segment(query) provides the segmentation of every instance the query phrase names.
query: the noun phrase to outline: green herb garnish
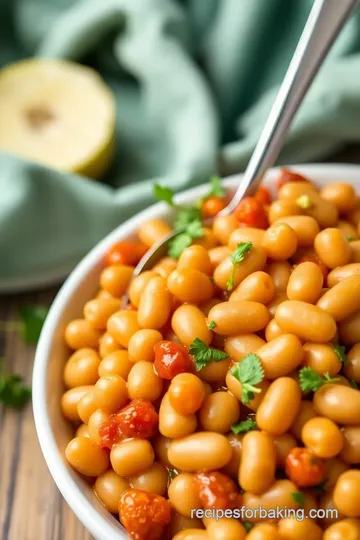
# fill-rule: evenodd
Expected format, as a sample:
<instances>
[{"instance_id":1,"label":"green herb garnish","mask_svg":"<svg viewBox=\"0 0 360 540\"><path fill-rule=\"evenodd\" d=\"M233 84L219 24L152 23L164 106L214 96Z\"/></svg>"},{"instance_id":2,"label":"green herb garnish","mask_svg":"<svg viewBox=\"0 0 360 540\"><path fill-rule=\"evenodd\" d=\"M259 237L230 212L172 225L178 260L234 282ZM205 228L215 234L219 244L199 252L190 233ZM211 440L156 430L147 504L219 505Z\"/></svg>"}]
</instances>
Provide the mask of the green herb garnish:
<instances>
[{"instance_id":1,"label":"green herb garnish","mask_svg":"<svg viewBox=\"0 0 360 540\"><path fill-rule=\"evenodd\" d=\"M173 469L168 469L168 475L170 479L171 482L177 475L177 472Z\"/></svg>"},{"instance_id":2,"label":"green herb garnish","mask_svg":"<svg viewBox=\"0 0 360 540\"><path fill-rule=\"evenodd\" d=\"M6 407L10 407L20 409L24 407L31 397L31 388L23 384L23 379L20 375L16 374L11 374L7 375L3 373L0 373L0 400Z\"/></svg>"},{"instance_id":3,"label":"green herb garnish","mask_svg":"<svg viewBox=\"0 0 360 540\"><path fill-rule=\"evenodd\" d=\"M191 206L192 207L181 208L179 209L174 222L174 226L177 231L186 227L190 224L195 221L201 221L201 212L198 208Z\"/></svg>"},{"instance_id":4,"label":"green herb garnish","mask_svg":"<svg viewBox=\"0 0 360 540\"><path fill-rule=\"evenodd\" d=\"M302 506L303 505L304 505L305 500L304 493L300 491L296 491L298 492L292 492L291 495L292 499L297 503Z\"/></svg>"},{"instance_id":5,"label":"green herb garnish","mask_svg":"<svg viewBox=\"0 0 360 540\"><path fill-rule=\"evenodd\" d=\"M175 206L173 200L174 196L174 192L171 188L164 186L155 183L154 185L153 183L153 192L154 198L158 199L157 200L165 202L171 206Z\"/></svg>"},{"instance_id":6,"label":"green herb garnish","mask_svg":"<svg viewBox=\"0 0 360 540\"><path fill-rule=\"evenodd\" d=\"M210 190L206 198L208 198L212 196L220 197L220 198L224 197L225 193L225 191L221 184L221 179L219 176L215 175L210 178Z\"/></svg>"},{"instance_id":7,"label":"green herb garnish","mask_svg":"<svg viewBox=\"0 0 360 540\"><path fill-rule=\"evenodd\" d=\"M358 239L355 237L350 235L346 237L347 241L350 242L355 241Z\"/></svg>"},{"instance_id":8,"label":"green herb garnish","mask_svg":"<svg viewBox=\"0 0 360 540\"><path fill-rule=\"evenodd\" d=\"M246 532L250 532L254 525L247 521L243 522L243 525L246 531Z\"/></svg>"},{"instance_id":9,"label":"green herb garnish","mask_svg":"<svg viewBox=\"0 0 360 540\"><path fill-rule=\"evenodd\" d=\"M231 427L232 432L237 435L242 433L246 433L257 428L257 425L255 421L250 417L247 418L247 419L237 424L233 424Z\"/></svg>"},{"instance_id":10,"label":"green herb garnish","mask_svg":"<svg viewBox=\"0 0 360 540\"><path fill-rule=\"evenodd\" d=\"M347 359L346 352L345 353L346 347L344 346L339 345L341 344L334 344L333 347L336 355L343 365L348 365L349 363Z\"/></svg>"},{"instance_id":11,"label":"green herb garnish","mask_svg":"<svg viewBox=\"0 0 360 540\"><path fill-rule=\"evenodd\" d=\"M250 251L253 246L252 242L243 242L238 244L236 250L230 255L230 259L232 263L232 272L230 277L227 283L227 290L232 290L234 286L235 269L237 265L244 260L246 254Z\"/></svg>"},{"instance_id":12,"label":"green herb garnish","mask_svg":"<svg viewBox=\"0 0 360 540\"><path fill-rule=\"evenodd\" d=\"M209 324L208 327L211 331L212 330L217 326L215 322L215 321L212 320Z\"/></svg>"},{"instance_id":13,"label":"green herb garnish","mask_svg":"<svg viewBox=\"0 0 360 540\"><path fill-rule=\"evenodd\" d=\"M180 233L168 242L168 255L174 259L178 259L184 249L192 244L193 240L202 236L203 234L203 230L202 223L198 220L197 220L190 223L186 228L184 232Z\"/></svg>"},{"instance_id":14,"label":"green herb garnish","mask_svg":"<svg viewBox=\"0 0 360 540\"><path fill-rule=\"evenodd\" d=\"M350 380L349 383L350 381L350 386L355 389L358 390L358 386L355 380Z\"/></svg>"},{"instance_id":15,"label":"green herb garnish","mask_svg":"<svg viewBox=\"0 0 360 540\"><path fill-rule=\"evenodd\" d=\"M226 352L215 349L208 346L208 345L198 338L195 338L189 349L189 353L194 357L195 363L196 371L199 371L208 365L212 361L218 362L225 359L229 356Z\"/></svg>"},{"instance_id":16,"label":"green herb garnish","mask_svg":"<svg viewBox=\"0 0 360 540\"><path fill-rule=\"evenodd\" d=\"M316 392L319 388L325 384L338 382L341 379L337 378L331 378L329 373L325 373L323 377L317 373L310 367L303 367L299 372L299 383L302 391L306 392L309 391Z\"/></svg>"},{"instance_id":17,"label":"green herb garnish","mask_svg":"<svg viewBox=\"0 0 360 540\"><path fill-rule=\"evenodd\" d=\"M19 312L21 323L20 331L23 338L26 343L31 344L36 344L40 336L41 331L47 315L48 313L48 308L41 306L24 306Z\"/></svg>"},{"instance_id":18,"label":"green herb garnish","mask_svg":"<svg viewBox=\"0 0 360 540\"><path fill-rule=\"evenodd\" d=\"M255 397L255 393L260 393L261 389L255 386L264 380L264 371L259 357L255 353L250 353L231 369L231 373L241 384L241 391L242 393L241 400L246 406Z\"/></svg>"},{"instance_id":19,"label":"green herb garnish","mask_svg":"<svg viewBox=\"0 0 360 540\"><path fill-rule=\"evenodd\" d=\"M296 204L302 209L307 209L311 207L312 205L312 203L310 197L307 195L302 195L296 200Z\"/></svg>"}]
</instances>

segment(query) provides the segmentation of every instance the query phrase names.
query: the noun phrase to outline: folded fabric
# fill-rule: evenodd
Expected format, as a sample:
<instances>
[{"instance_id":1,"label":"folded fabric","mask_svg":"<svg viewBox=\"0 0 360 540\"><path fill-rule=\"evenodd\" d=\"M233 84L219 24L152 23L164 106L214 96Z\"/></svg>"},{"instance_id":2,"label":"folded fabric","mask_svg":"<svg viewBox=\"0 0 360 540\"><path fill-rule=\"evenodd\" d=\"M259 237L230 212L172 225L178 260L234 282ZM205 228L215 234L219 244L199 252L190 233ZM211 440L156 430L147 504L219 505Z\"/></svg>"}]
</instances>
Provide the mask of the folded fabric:
<instances>
[{"instance_id":1,"label":"folded fabric","mask_svg":"<svg viewBox=\"0 0 360 540\"><path fill-rule=\"evenodd\" d=\"M52 170L0 152L0 288L26 282L39 284L39 276L60 275L68 272L93 245L116 226L152 202L152 185L154 181L171 186L176 191L204 182L215 171L227 175L243 170L255 145L312 5L311 0L250 0L79 0L3 0L0 6L0 62L2 66L19 58L33 55L68 59L92 65L99 71L113 91L117 106L117 145L115 161L106 178L101 182ZM279 162L298 162L323 157L346 142L360 140L360 125L357 120L360 110L360 18L356 12L337 41L294 122Z\"/></svg>"}]
</instances>

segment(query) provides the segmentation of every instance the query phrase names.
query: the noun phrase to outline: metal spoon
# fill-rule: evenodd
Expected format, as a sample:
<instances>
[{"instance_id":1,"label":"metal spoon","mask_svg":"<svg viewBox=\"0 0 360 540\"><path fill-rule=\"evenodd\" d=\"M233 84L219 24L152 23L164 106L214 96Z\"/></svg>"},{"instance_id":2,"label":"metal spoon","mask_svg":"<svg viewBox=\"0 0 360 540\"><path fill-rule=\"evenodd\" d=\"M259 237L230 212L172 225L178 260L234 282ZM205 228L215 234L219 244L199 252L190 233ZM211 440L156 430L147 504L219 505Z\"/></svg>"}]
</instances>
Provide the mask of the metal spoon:
<instances>
[{"instance_id":1,"label":"metal spoon","mask_svg":"<svg viewBox=\"0 0 360 540\"><path fill-rule=\"evenodd\" d=\"M275 162L281 149L290 124L315 76L332 45L357 4L360 0L315 0L314 4L270 113L239 186L231 201L218 215L227 215L233 212L243 197L256 191L265 173ZM137 265L134 271L133 277L153 267L167 252L167 242L186 229L182 229L171 233L150 249ZM210 224L212 220L205 220L204 224ZM127 298L123 299L127 304Z\"/></svg>"}]
</instances>

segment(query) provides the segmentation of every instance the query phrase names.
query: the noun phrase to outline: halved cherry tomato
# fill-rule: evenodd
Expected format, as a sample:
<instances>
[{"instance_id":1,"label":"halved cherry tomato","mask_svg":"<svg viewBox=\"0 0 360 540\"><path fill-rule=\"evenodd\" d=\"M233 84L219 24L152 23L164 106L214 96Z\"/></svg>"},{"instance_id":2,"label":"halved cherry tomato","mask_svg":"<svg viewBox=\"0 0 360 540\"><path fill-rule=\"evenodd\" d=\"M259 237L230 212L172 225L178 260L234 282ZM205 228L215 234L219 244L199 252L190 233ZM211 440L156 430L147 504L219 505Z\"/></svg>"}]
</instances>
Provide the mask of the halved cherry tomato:
<instances>
[{"instance_id":1,"label":"halved cherry tomato","mask_svg":"<svg viewBox=\"0 0 360 540\"><path fill-rule=\"evenodd\" d=\"M329 270L320 260L316 255L312 255L314 256L305 256L300 259L296 264L300 264L304 262L312 262L318 265L323 275L324 280L326 280Z\"/></svg>"},{"instance_id":2,"label":"halved cherry tomato","mask_svg":"<svg viewBox=\"0 0 360 540\"><path fill-rule=\"evenodd\" d=\"M267 228L269 224L268 221L267 213L263 204L258 201L255 197L245 197L239 204L235 210L234 214L239 223L243 226L254 227L263 229Z\"/></svg>"},{"instance_id":3,"label":"halved cherry tomato","mask_svg":"<svg viewBox=\"0 0 360 540\"><path fill-rule=\"evenodd\" d=\"M143 399L134 399L118 413L112 415L99 427L100 441L100 446L111 448L114 444L118 443L124 438L139 438L148 439L154 436L157 432L158 420L158 416L153 405L150 401Z\"/></svg>"},{"instance_id":4,"label":"halved cherry tomato","mask_svg":"<svg viewBox=\"0 0 360 540\"><path fill-rule=\"evenodd\" d=\"M119 503L119 518L129 535L134 540L160 540L164 532L165 527L170 523L171 517L171 510L170 503L163 497L157 494L135 489L127 489L121 496Z\"/></svg>"},{"instance_id":5,"label":"halved cherry tomato","mask_svg":"<svg viewBox=\"0 0 360 540\"><path fill-rule=\"evenodd\" d=\"M133 266L136 265L145 254L147 250L146 246L139 242L118 242L111 247L105 256L105 260L107 265L120 265L120 264Z\"/></svg>"},{"instance_id":6,"label":"halved cherry tomato","mask_svg":"<svg viewBox=\"0 0 360 540\"><path fill-rule=\"evenodd\" d=\"M324 480L325 470L325 462L307 449L302 447L294 447L289 453L286 458L285 471L290 480L294 482L299 487L305 488L318 485Z\"/></svg>"},{"instance_id":7,"label":"halved cherry tomato","mask_svg":"<svg viewBox=\"0 0 360 540\"><path fill-rule=\"evenodd\" d=\"M220 211L226 207L226 202L224 198L216 196L210 196L204 200L201 207L201 211L203 219L215 217Z\"/></svg>"},{"instance_id":8,"label":"halved cherry tomato","mask_svg":"<svg viewBox=\"0 0 360 540\"><path fill-rule=\"evenodd\" d=\"M237 487L234 481L224 474L220 472L209 472L205 473L198 473L194 475L194 482L198 490L200 500L204 509L212 508L214 507L220 509L230 509L239 508L241 505L241 496Z\"/></svg>"},{"instance_id":9,"label":"halved cherry tomato","mask_svg":"<svg viewBox=\"0 0 360 540\"><path fill-rule=\"evenodd\" d=\"M279 175L275 182L275 184L279 190L285 183L291 182L295 182L298 181L312 183L305 177L286 168L282 168L280 171Z\"/></svg>"},{"instance_id":10,"label":"halved cherry tomato","mask_svg":"<svg viewBox=\"0 0 360 540\"><path fill-rule=\"evenodd\" d=\"M184 347L177 343L170 341L159 341L154 347L155 354L154 367L159 377L170 380L178 374L192 371L192 363L189 355Z\"/></svg>"},{"instance_id":11,"label":"halved cherry tomato","mask_svg":"<svg viewBox=\"0 0 360 540\"><path fill-rule=\"evenodd\" d=\"M264 186L260 186L256 192L254 196L256 200L260 202L263 205L267 206L271 204L272 200L271 194L269 189Z\"/></svg>"}]
</instances>

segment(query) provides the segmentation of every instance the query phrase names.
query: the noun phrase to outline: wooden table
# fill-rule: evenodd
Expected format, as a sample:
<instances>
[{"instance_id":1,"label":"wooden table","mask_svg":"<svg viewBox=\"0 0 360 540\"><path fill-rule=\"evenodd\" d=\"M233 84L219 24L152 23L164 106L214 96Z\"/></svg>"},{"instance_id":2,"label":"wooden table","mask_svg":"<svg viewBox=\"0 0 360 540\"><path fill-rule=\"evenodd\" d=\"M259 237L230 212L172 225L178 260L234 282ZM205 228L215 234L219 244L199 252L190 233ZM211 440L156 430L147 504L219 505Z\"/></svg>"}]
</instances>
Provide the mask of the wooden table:
<instances>
[{"instance_id":1,"label":"wooden table","mask_svg":"<svg viewBox=\"0 0 360 540\"><path fill-rule=\"evenodd\" d=\"M75 516L63 499L48 471L39 446L34 425L31 404L21 412L0 409L0 540L88 540L92 538ZM20 373L30 385L35 347L27 347L15 331L5 335L0 333L0 357L4 358L5 370ZM13 320L21 304L34 304L49 305L57 292L53 289L37 294L19 295L0 298L0 321Z\"/></svg>"},{"instance_id":2,"label":"wooden table","mask_svg":"<svg viewBox=\"0 0 360 540\"><path fill-rule=\"evenodd\" d=\"M5 411L0 405L0 540L91 540L91 537L74 515L62 498L48 471L38 443L34 425L31 406L29 405L21 412ZM16 333L4 334L0 332L0 358L5 357L5 368L10 371L20 373L30 384L34 354L34 348L25 345ZM13 320L21 304L38 304L49 305L56 294L56 288L38 293L0 297L0 321ZM327 161L360 163L360 146L350 146L344 151Z\"/></svg>"}]
</instances>

